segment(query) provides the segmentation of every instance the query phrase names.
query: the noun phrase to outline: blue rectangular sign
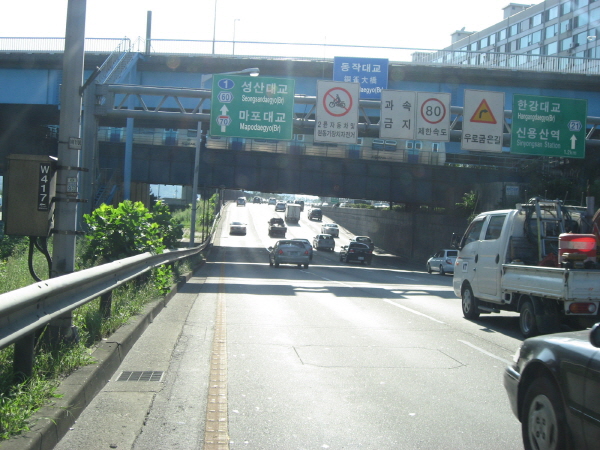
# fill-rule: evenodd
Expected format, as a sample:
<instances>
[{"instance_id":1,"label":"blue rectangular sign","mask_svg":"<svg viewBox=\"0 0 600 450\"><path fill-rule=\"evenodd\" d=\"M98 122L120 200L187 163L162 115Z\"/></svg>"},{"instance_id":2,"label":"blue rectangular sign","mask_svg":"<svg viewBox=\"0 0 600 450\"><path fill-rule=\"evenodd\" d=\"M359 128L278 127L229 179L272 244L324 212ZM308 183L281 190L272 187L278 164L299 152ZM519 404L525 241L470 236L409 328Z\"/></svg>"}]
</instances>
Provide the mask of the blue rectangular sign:
<instances>
[{"instance_id":1,"label":"blue rectangular sign","mask_svg":"<svg viewBox=\"0 0 600 450\"><path fill-rule=\"evenodd\" d=\"M336 57L334 57L334 63L333 80L343 82L354 82L360 84L360 98L365 99L380 99L382 90L387 89L388 83L388 59L378 58L337 57Z\"/></svg>"}]
</instances>

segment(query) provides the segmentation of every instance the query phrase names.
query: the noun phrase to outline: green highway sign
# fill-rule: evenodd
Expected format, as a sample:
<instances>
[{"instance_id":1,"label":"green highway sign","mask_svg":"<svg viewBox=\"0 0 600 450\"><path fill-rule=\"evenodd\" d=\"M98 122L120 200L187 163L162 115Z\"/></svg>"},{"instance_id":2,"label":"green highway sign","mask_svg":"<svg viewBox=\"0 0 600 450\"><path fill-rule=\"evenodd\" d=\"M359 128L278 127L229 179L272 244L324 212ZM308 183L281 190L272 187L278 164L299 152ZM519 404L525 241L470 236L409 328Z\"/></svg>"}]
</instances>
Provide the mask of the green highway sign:
<instances>
[{"instance_id":1,"label":"green highway sign","mask_svg":"<svg viewBox=\"0 0 600 450\"><path fill-rule=\"evenodd\" d=\"M511 153L558 157L585 158L586 123L587 115L587 100L515 94L513 98L511 142Z\"/></svg>"},{"instance_id":2,"label":"green highway sign","mask_svg":"<svg viewBox=\"0 0 600 450\"><path fill-rule=\"evenodd\" d=\"M294 79L288 79L265 77L253 77L221 74L213 76L211 103L210 136L238 137L260 139L291 140L293 135Z\"/></svg>"}]
</instances>

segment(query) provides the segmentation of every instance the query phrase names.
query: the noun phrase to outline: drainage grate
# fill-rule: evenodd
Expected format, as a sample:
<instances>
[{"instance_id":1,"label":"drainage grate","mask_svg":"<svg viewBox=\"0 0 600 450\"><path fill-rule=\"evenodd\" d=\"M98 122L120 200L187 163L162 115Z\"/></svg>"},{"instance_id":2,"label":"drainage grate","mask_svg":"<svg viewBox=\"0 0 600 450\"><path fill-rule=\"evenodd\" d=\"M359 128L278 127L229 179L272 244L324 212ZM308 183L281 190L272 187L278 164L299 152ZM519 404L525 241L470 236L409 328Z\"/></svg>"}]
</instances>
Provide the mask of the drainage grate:
<instances>
[{"instance_id":1,"label":"drainage grate","mask_svg":"<svg viewBox=\"0 0 600 450\"><path fill-rule=\"evenodd\" d=\"M120 375L117 381L151 381L156 382L161 381L163 375L163 371L123 371Z\"/></svg>"}]
</instances>

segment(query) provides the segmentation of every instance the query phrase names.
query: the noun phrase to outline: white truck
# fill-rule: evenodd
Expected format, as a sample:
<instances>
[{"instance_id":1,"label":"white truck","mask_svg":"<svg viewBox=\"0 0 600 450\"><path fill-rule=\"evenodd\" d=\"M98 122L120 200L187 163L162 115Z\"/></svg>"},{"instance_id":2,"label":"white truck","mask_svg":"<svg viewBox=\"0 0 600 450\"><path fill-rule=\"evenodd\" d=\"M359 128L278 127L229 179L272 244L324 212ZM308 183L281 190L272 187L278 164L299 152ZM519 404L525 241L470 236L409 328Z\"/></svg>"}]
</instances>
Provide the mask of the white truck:
<instances>
[{"instance_id":1,"label":"white truck","mask_svg":"<svg viewBox=\"0 0 600 450\"><path fill-rule=\"evenodd\" d=\"M565 207L558 201L534 200L527 204L517 205L517 209L485 212L475 217L461 238L453 237L453 246L459 250L453 277L453 288L456 295L462 299L462 310L465 318L475 320L483 313L498 313L502 310L519 312L519 328L525 337L560 331L562 325L566 324L578 328L585 328L600 320L598 313L600 298L600 267L596 261L596 241L593 235L565 234L571 232L580 233L588 223L586 218L592 216L582 208ZM569 238L578 236L593 236L593 258L580 253L577 244L570 253L559 248Z\"/></svg>"},{"instance_id":2,"label":"white truck","mask_svg":"<svg viewBox=\"0 0 600 450\"><path fill-rule=\"evenodd\" d=\"M285 217L285 221L289 223L298 223L300 219L301 209L301 205L288 203L286 206Z\"/></svg>"}]
</instances>

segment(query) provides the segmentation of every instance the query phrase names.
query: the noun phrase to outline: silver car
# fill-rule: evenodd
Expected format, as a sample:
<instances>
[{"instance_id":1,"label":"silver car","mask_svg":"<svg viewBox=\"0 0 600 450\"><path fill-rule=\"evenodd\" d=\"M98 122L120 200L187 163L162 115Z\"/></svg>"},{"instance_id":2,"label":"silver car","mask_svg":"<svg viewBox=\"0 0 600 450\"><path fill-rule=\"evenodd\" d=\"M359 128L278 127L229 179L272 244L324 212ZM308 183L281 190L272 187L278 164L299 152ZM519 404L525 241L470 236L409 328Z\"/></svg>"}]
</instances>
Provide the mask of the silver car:
<instances>
[{"instance_id":1,"label":"silver car","mask_svg":"<svg viewBox=\"0 0 600 450\"><path fill-rule=\"evenodd\" d=\"M339 228L337 224L333 223L326 223L321 226L321 233L324 234L329 234L335 237L339 237Z\"/></svg>"},{"instance_id":2,"label":"silver car","mask_svg":"<svg viewBox=\"0 0 600 450\"><path fill-rule=\"evenodd\" d=\"M303 242L295 240L279 240L273 247L269 247L269 262L270 266L279 267L280 264L296 264L300 268L303 264L305 269L308 268L310 260L310 253Z\"/></svg>"},{"instance_id":3,"label":"silver car","mask_svg":"<svg viewBox=\"0 0 600 450\"><path fill-rule=\"evenodd\" d=\"M445 275L447 273L454 273L454 267L458 253L458 250L448 249L442 249L435 253L427 262L427 272L432 273L433 271L437 272L441 275Z\"/></svg>"},{"instance_id":4,"label":"silver car","mask_svg":"<svg viewBox=\"0 0 600 450\"><path fill-rule=\"evenodd\" d=\"M334 251L335 247L335 241L330 234L319 234L314 237L313 242L313 247L318 250L322 250L323 249L327 250Z\"/></svg>"}]
</instances>

